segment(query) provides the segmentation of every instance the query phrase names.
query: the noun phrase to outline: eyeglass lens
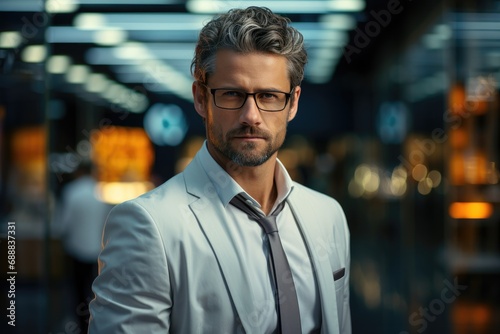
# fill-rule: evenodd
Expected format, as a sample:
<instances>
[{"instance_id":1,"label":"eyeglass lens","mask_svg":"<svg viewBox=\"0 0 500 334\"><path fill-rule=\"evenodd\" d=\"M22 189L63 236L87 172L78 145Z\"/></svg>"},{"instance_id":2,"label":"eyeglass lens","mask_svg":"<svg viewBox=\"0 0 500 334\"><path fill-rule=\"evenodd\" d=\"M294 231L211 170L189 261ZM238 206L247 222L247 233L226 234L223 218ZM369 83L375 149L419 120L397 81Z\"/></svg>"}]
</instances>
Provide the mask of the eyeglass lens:
<instances>
[{"instance_id":1,"label":"eyeglass lens","mask_svg":"<svg viewBox=\"0 0 500 334\"><path fill-rule=\"evenodd\" d=\"M249 93L240 91L220 89L216 89L214 93L215 103L217 107L231 109L238 109L242 107L246 101L248 95L253 95L255 101L259 109L270 111L277 111L282 110L286 106L288 94L281 92L275 92L271 91L267 92Z\"/></svg>"}]
</instances>

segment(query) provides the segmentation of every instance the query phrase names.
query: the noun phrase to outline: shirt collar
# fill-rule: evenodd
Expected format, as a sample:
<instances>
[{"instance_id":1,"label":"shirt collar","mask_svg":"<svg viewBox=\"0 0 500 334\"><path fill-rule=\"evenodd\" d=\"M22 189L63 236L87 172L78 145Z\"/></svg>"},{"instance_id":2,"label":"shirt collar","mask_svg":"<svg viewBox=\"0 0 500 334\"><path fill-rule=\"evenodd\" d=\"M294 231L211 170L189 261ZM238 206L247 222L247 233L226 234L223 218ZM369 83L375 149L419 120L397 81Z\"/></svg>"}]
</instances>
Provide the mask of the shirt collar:
<instances>
[{"instance_id":1,"label":"shirt collar","mask_svg":"<svg viewBox=\"0 0 500 334\"><path fill-rule=\"evenodd\" d=\"M234 196L241 193L245 197L252 202L253 205L260 208L260 204L247 193L214 159L209 152L207 148L206 139L199 153L202 166L212 183L224 207L226 207ZM293 188L293 182L286 169L278 158L277 160L274 177L277 187L277 199L274 206L275 207L288 197Z\"/></svg>"}]
</instances>

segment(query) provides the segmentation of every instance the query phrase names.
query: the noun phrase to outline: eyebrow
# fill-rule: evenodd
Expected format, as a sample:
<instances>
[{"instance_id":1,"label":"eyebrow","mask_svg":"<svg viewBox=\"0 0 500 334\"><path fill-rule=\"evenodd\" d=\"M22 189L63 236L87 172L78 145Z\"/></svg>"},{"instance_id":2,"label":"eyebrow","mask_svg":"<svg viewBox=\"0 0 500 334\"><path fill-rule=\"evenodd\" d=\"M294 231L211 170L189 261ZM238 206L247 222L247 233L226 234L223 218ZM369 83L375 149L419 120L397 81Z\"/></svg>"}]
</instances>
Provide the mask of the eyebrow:
<instances>
[{"instance_id":1,"label":"eyebrow","mask_svg":"<svg viewBox=\"0 0 500 334\"><path fill-rule=\"evenodd\" d=\"M265 88L257 89L252 92L267 92L271 91L278 92L283 92L288 93L288 91L273 87L267 87ZM235 90L239 91L248 92L247 90L240 87L222 86L220 87L214 87L211 89L218 89Z\"/></svg>"}]
</instances>

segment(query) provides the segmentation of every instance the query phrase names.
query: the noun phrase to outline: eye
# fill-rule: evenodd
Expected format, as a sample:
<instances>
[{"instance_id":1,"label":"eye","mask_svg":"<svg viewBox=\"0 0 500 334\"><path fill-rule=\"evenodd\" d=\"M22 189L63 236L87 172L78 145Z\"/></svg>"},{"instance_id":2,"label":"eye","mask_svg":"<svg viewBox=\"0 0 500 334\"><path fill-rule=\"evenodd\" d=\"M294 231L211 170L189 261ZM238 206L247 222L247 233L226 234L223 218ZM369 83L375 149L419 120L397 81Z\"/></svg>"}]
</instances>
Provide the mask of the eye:
<instances>
[{"instance_id":1,"label":"eye","mask_svg":"<svg viewBox=\"0 0 500 334\"><path fill-rule=\"evenodd\" d=\"M221 96L225 98L240 98L244 96L244 93L240 92L241 91L231 90L222 90L224 91L220 91Z\"/></svg>"},{"instance_id":2,"label":"eye","mask_svg":"<svg viewBox=\"0 0 500 334\"><path fill-rule=\"evenodd\" d=\"M259 93L258 98L260 99L267 100L278 99L278 94L274 92L261 92L263 93Z\"/></svg>"}]
</instances>

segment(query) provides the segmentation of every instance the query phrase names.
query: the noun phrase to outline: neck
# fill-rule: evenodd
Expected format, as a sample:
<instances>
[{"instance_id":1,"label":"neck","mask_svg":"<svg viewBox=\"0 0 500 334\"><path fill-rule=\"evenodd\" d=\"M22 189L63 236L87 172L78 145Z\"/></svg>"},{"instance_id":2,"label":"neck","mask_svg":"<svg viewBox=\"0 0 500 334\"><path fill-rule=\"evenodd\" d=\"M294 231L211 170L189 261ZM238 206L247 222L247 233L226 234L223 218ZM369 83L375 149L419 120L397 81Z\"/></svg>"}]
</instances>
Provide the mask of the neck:
<instances>
[{"instance_id":1,"label":"neck","mask_svg":"<svg viewBox=\"0 0 500 334\"><path fill-rule=\"evenodd\" d=\"M209 145L208 148L210 153L215 160L246 192L260 204L263 212L267 215L269 214L277 198L277 189L274 178L276 165L277 153L273 154L268 160L261 165L252 167L240 166L221 158Z\"/></svg>"},{"instance_id":2,"label":"neck","mask_svg":"<svg viewBox=\"0 0 500 334\"><path fill-rule=\"evenodd\" d=\"M271 210L277 198L277 189L274 178L274 170L276 162L275 157L272 157L273 161L268 161L263 165L256 167L242 167L233 174L230 173L231 177L253 198L260 204L263 212L267 215Z\"/></svg>"}]
</instances>

